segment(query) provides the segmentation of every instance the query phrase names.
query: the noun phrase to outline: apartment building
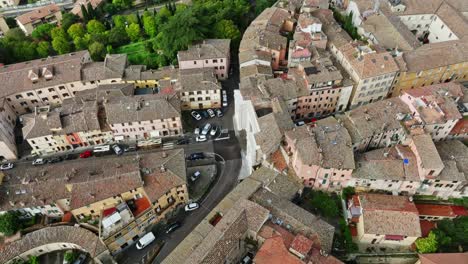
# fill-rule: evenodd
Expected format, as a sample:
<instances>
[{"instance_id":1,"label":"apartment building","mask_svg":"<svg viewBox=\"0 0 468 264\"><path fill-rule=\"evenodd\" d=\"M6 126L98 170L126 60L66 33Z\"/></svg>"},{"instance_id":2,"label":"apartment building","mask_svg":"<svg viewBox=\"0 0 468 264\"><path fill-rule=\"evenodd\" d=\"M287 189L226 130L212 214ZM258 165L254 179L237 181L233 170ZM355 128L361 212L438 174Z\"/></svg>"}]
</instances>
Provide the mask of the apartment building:
<instances>
[{"instance_id":1,"label":"apartment building","mask_svg":"<svg viewBox=\"0 0 468 264\"><path fill-rule=\"evenodd\" d=\"M48 106L35 108L35 113L22 116L23 122L23 137L32 148L31 153L34 155L45 155L63 151L72 150L77 148L90 146L113 142L113 136L110 130L106 128L104 120L99 120L98 104L94 101L80 103L70 102L63 104L61 108L52 109Z\"/></svg>"},{"instance_id":2,"label":"apartment building","mask_svg":"<svg viewBox=\"0 0 468 264\"><path fill-rule=\"evenodd\" d=\"M354 108L384 99L386 98L395 76L399 70L398 66L389 52L378 52L372 49L368 46L360 45L353 43L349 43L340 48L342 49L339 51L343 53L343 59L339 61L344 68L354 81L355 85L350 103L350 108Z\"/></svg>"},{"instance_id":3,"label":"apartment building","mask_svg":"<svg viewBox=\"0 0 468 264\"><path fill-rule=\"evenodd\" d=\"M177 56L180 70L191 69L204 69L206 68L214 70L218 79L223 80L227 79L229 77L230 65L230 39L206 39L200 43L192 45L185 51L179 51Z\"/></svg>"},{"instance_id":4,"label":"apartment building","mask_svg":"<svg viewBox=\"0 0 468 264\"><path fill-rule=\"evenodd\" d=\"M379 101L347 112L336 117L348 131L351 137L353 149L355 151L364 151L372 149L386 147L404 142L407 134L405 121L412 119L409 107L398 98L393 98L382 101Z\"/></svg>"},{"instance_id":5,"label":"apartment building","mask_svg":"<svg viewBox=\"0 0 468 264\"><path fill-rule=\"evenodd\" d=\"M421 88L404 91L400 97L403 102L407 104L419 126L423 128L426 133L430 134L435 141L438 141L446 139L457 123L462 117L458 109L457 103L463 96L462 85L457 83L446 83L442 84L437 84Z\"/></svg>"},{"instance_id":6,"label":"apartment building","mask_svg":"<svg viewBox=\"0 0 468 264\"><path fill-rule=\"evenodd\" d=\"M430 254L419 254L418 257L418 261L414 264L435 264L454 263L463 263L467 261L468 261L468 253L432 253Z\"/></svg>"},{"instance_id":7,"label":"apartment building","mask_svg":"<svg viewBox=\"0 0 468 264\"><path fill-rule=\"evenodd\" d=\"M51 24L60 24L61 18L62 20L62 15L61 10L59 6L55 4L51 4L46 6L40 7L30 12L25 13L17 17L16 16L16 21L21 30L27 35L30 35L34 30L38 26L46 23Z\"/></svg>"},{"instance_id":8,"label":"apartment building","mask_svg":"<svg viewBox=\"0 0 468 264\"><path fill-rule=\"evenodd\" d=\"M356 230L356 236L352 238L358 245L360 250L376 250L382 248L389 249L395 251L407 251L412 244L421 236L421 231L418 211L414 203L408 200L408 197L377 194L363 193L354 195L348 202L348 221L350 222L351 228Z\"/></svg>"},{"instance_id":9,"label":"apartment building","mask_svg":"<svg viewBox=\"0 0 468 264\"><path fill-rule=\"evenodd\" d=\"M460 141L453 141L441 142L434 145L429 135L424 135L413 136L409 145L396 145L392 147L370 151L356 156L356 168L348 185L363 191L383 191L394 194L415 195L431 195L446 199L449 197L458 197L467 191L465 189L466 181L465 177L466 173L463 167L458 165L465 162L466 154L462 154L466 147ZM451 151L448 146L452 147ZM451 156L453 159L449 160Z\"/></svg>"},{"instance_id":10,"label":"apartment building","mask_svg":"<svg viewBox=\"0 0 468 264\"><path fill-rule=\"evenodd\" d=\"M15 113L3 97L0 101L0 160L13 160L17 159L16 140L14 130L16 125L16 121L17 117Z\"/></svg>"},{"instance_id":11,"label":"apartment building","mask_svg":"<svg viewBox=\"0 0 468 264\"><path fill-rule=\"evenodd\" d=\"M55 105L60 105L64 99L73 97L77 92L95 88L100 84L120 83L127 63L127 56L124 54L107 55L104 62L92 62L88 51L79 51L77 52L19 63L3 66L0 70L0 81L4 88L1 92L0 97L5 97L8 103L17 115L28 113L32 112L36 106Z\"/></svg>"},{"instance_id":12,"label":"apartment building","mask_svg":"<svg viewBox=\"0 0 468 264\"><path fill-rule=\"evenodd\" d=\"M146 153L137 155L109 156L92 159L85 163L77 160L36 167L22 166L15 168L14 175L10 172L4 172L8 181L1 182L0 205L1 211L17 210L32 215L39 213L51 218L61 218L64 212L71 212L78 222L93 225L99 230L99 236L111 253L115 254L136 242L141 236L145 235L148 227L164 218L167 213L188 201L188 194L186 185L185 158L184 151L180 149L161 152Z\"/></svg>"},{"instance_id":13,"label":"apartment building","mask_svg":"<svg viewBox=\"0 0 468 264\"><path fill-rule=\"evenodd\" d=\"M355 167L353 151L351 145L351 138L345 128L333 117L329 117L318 121L312 126L307 125L295 128L285 132L285 144L284 148L288 156L289 163L294 170L297 176L303 183L306 186L318 189L329 190L341 189L343 185L346 186L351 177L352 172Z\"/></svg>"},{"instance_id":14,"label":"apartment building","mask_svg":"<svg viewBox=\"0 0 468 264\"><path fill-rule=\"evenodd\" d=\"M215 108L221 108L221 85L217 79L213 69L205 68L207 69L201 69L181 70L179 74L179 79L176 85L176 90L180 98L182 110Z\"/></svg>"},{"instance_id":15,"label":"apartment building","mask_svg":"<svg viewBox=\"0 0 468 264\"><path fill-rule=\"evenodd\" d=\"M107 120L110 127L116 140L136 140L182 135L182 128L180 108L180 103L178 98L173 94L168 96L156 95L146 95L127 97L129 96L109 98L104 104Z\"/></svg>"},{"instance_id":16,"label":"apartment building","mask_svg":"<svg viewBox=\"0 0 468 264\"><path fill-rule=\"evenodd\" d=\"M287 38L281 35L280 32L289 32L293 31L293 22L290 15L287 10L275 7L271 7L264 10L251 24L245 31L240 44L239 53L258 50L270 53L271 55L271 67L276 70L287 65L286 56L288 42Z\"/></svg>"},{"instance_id":17,"label":"apartment building","mask_svg":"<svg viewBox=\"0 0 468 264\"><path fill-rule=\"evenodd\" d=\"M125 69L124 78L121 80L125 83L133 83L137 89L140 88L152 88L154 92L162 92L165 88L174 86L178 79L179 73L178 69L173 66L168 66L157 69L159 70L146 69L146 65L130 65Z\"/></svg>"},{"instance_id":18,"label":"apartment building","mask_svg":"<svg viewBox=\"0 0 468 264\"><path fill-rule=\"evenodd\" d=\"M18 0L3 0L1 1L0 2L0 8L10 7L19 5L20 1Z\"/></svg>"},{"instance_id":19,"label":"apartment building","mask_svg":"<svg viewBox=\"0 0 468 264\"><path fill-rule=\"evenodd\" d=\"M287 75L294 80L304 80L308 90L308 94L298 98L294 119L296 120L323 117L334 113L346 110L349 102L353 87L352 81L343 77L341 73L333 64L329 58L325 57L316 60L315 63L307 62L302 62L295 68L290 68Z\"/></svg>"}]
</instances>

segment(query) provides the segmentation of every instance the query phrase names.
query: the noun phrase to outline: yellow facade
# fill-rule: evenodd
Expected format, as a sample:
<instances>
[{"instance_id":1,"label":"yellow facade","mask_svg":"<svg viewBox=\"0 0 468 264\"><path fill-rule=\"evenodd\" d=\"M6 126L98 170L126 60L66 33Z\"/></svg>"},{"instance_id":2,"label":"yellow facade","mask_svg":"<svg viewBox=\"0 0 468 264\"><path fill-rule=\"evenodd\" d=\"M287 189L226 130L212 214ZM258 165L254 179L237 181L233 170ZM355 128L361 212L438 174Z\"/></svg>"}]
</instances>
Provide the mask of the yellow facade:
<instances>
[{"instance_id":1,"label":"yellow facade","mask_svg":"<svg viewBox=\"0 0 468 264\"><path fill-rule=\"evenodd\" d=\"M441 67L432 69L429 69L417 72L401 71L403 72L398 73L394 81L391 91L391 96L395 97L399 95L406 90L440 83L448 81L468 81L468 62L463 62L465 63L460 63Z\"/></svg>"},{"instance_id":2,"label":"yellow facade","mask_svg":"<svg viewBox=\"0 0 468 264\"><path fill-rule=\"evenodd\" d=\"M182 204L188 202L188 193L186 185L182 185L172 189L167 193L160 197L157 201L158 202L153 203L153 206L155 210L158 215L158 221L163 218L165 217L165 215L180 204Z\"/></svg>"},{"instance_id":3,"label":"yellow facade","mask_svg":"<svg viewBox=\"0 0 468 264\"><path fill-rule=\"evenodd\" d=\"M128 80L130 81L126 81L126 83L134 83L136 89L137 88L154 88L158 87L159 83L157 80Z\"/></svg>"}]
</instances>

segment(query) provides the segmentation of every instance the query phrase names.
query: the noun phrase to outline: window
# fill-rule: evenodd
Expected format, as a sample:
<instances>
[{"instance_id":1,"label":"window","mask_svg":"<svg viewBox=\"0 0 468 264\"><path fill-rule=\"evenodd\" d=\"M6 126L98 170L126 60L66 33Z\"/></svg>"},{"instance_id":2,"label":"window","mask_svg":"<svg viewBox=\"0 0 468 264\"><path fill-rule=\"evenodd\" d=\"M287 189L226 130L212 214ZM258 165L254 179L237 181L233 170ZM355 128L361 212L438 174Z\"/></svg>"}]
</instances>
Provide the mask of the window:
<instances>
[{"instance_id":1,"label":"window","mask_svg":"<svg viewBox=\"0 0 468 264\"><path fill-rule=\"evenodd\" d=\"M22 95L16 95L16 99L20 99L23 98Z\"/></svg>"},{"instance_id":2,"label":"window","mask_svg":"<svg viewBox=\"0 0 468 264\"><path fill-rule=\"evenodd\" d=\"M59 90L65 90L65 87L63 86L59 86Z\"/></svg>"},{"instance_id":3,"label":"window","mask_svg":"<svg viewBox=\"0 0 468 264\"><path fill-rule=\"evenodd\" d=\"M193 64L196 65L198 63L195 61L193 61Z\"/></svg>"},{"instance_id":4,"label":"window","mask_svg":"<svg viewBox=\"0 0 468 264\"><path fill-rule=\"evenodd\" d=\"M32 92L28 92L27 95L28 96L33 96L33 93Z\"/></svg>"},{"instance_id":5,"label":"window","mask_svg":"<svg viewBox=\"0 0 468 264\"><path fill-rule=\"evenodd\" d=\"M212 61L213 63L217 63L217 59L213 59Z\"/></svg>"},{"instance_id":6,"label":"window","mask_svg":"<svg viewBox=\"0 0 468 264\"><path fill-rule=\"evenodd\" d=\"M53 88L49 88L48 91L50 92L54 92L54 89Z\"/></svg>"}]
</instances>

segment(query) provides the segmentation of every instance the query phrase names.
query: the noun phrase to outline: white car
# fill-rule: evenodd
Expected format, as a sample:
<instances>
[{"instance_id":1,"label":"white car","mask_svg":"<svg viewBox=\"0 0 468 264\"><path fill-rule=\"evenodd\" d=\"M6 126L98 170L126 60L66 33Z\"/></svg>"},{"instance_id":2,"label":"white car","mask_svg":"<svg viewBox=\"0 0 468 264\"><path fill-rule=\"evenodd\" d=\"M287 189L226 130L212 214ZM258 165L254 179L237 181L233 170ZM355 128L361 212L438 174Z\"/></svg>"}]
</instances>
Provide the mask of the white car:
<instances>
[{"instance_id":1,"label":"white car","mask_svg":"<svg viewBox=\"0 0 468 264\"><path fill-rule=\"evenodd\" d=\"M194 131L195 136L196 135L199 135L200 133L200 128L198 127L196 127Z\"/></svg>"},{"instance_id":2,"label":"white car","mask_svg":"<svg viewBox=\"0 0 468 264\"><path fill-rule=\"evenodd\" d=\"M199 135L196 139L197 142L202 142L207 141L207 139L206 135Z\"/></svg>"},{"instance_id":3,"label":"white car","mask_svg":"<svg viewBox=\"0 0 468 264\"><path fill-rule=\"evenodd\" d=\"M192 111L191 114L192 117L198 121L202 119L202 117L198 112L194 111Z\"/></svg>"},{"instance_id":4,"label":"white car","mask_svg":"<svg viewBox=\"0 0 468 264\"><path fill-rule=\"evenodd\" d=\"M39 159L35 159L32 163L32 165L42 165L46 163L46 161L42 158L37 158Z\"/></svg>"},{"instance_id":5,"label":"white car","mask_svg":"<svg viewBox=\"0 0 468 264\"><path fill-rule=\"evenodd\" d=\"M222 94L224 96L222 97L227 96L227 91L226 90L222 90Z\"/></svg>"},{"instance_id":6,"label":"white car","mask_svg":"<svg viewBox=\"0 0 468 264\"><path fill-rule=\"evenodd\" d=\"M122 155L124 152L122 148L118 145L113 145L112 148L114 151L116 155Z\"/></svg>"},{"instance_id":7,"label":"white car","mask_svg":"<svg viewBox=\"0 0 468 264\"><path fill-rule=\"evenodd\" d=\"M213 110L212 109L208 109L207 111L210 117L212 118L216 116Z\"/></svg>"},{"instance_id":8,"label":"white car","mask_svg":"<svg viewBox=\"0 0 468 264\"><path fill-rule=\"evenodd\" d=\"M195 181L201 176L201 172L200 171L196 171L191 177L190 179L193 181Z\"/></svg>"},{"instance_id":9,"label":"white car","mask_svg":"<svg viewBox=\"0 0 468 264\"><path fill-rule=\"evenodd\" d=\"M7 164L3 164L0 166L0 170L9 170L13 168L14 166L14 164L12 163L5 163Z\"/></svg>"},{"instance_id":10,"label":"white car","mask_svg":"<svg viewBox=\"0 0 468 264\"><path fill-rule=\"evenodd\" d=\"M206 123L201 132L201 135L207 135L211 128L211 124L210 123Z\"/></svg>"},{"instance_id":11,"label":"white car","mask_svg":"<svg viewBox=\"0 0 468 264\"><path fill-rule=\"evenodd\" d=\"M228 105L227 101L223 101L222 104L223 107L227 107Z\"/></svg>"},{"instance_id":12,"label":"white car","mask_svg":"<svg viewBox=\"0 0 468 264\"><path fill-rule=\"evenodd\" d=\"M215 136L218 131L218 127L217 126L213 126L210 132L211 137L212 136Z\"/></svg>"},{"instance_id":13,"label":"white car","mask_svg":"<svg viewBox=\"0 0 468 264\"><path fill-rule=\"evenodd\" d=\"M187 212L195 210L199 208L199 204L197 203L191 203L185 206L185 211Z\"/></svg>"},{"instance_id":14,"label":"white car","mask_svg":"<svg viewBox=\"0 0 468 264\"><path fill-rule=\"evenodd\" d=\"M149 232L141 238L139 240L136 244L136 248L140 250L144 248L148 245L152 243L155 239L155 237L153 233L151 232Z\"/></svg>"}]
</instances>

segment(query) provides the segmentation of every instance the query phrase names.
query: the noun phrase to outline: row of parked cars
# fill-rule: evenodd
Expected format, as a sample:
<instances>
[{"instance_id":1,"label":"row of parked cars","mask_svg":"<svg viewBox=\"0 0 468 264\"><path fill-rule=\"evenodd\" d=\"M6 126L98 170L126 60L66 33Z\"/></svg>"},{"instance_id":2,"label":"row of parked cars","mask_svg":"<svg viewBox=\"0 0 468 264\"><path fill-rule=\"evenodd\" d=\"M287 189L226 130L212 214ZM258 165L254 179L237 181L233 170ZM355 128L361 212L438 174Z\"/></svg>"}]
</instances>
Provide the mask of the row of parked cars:
<instances>
[{"instance_id":1,"label":"row of parked cars","mask_svg":"<svg viewBox=\"0 0 468 264\"><path fill-rule=\"evenodd\" d=\"M212 136L215 136L221 129L221 127L213 124L213 125L209 123L206 123L201 130L200 127L196 127L194 131L194 134L197 136L196 141L198 142L202 142L207 140L208 134Z\"/></svg>"},{"instance_id":2,"label":"row of parked cars","mask_svg":"<svg viewBox=\"0 0 468 264\"><path fill-rule=\"evenodd\" d=\"M202 119L203 118L208 118L221 117L224 115L221 109L209 109L205 110L191 111L191 116L196 120L198 121Z\"/></svg>"}]
</instances>

